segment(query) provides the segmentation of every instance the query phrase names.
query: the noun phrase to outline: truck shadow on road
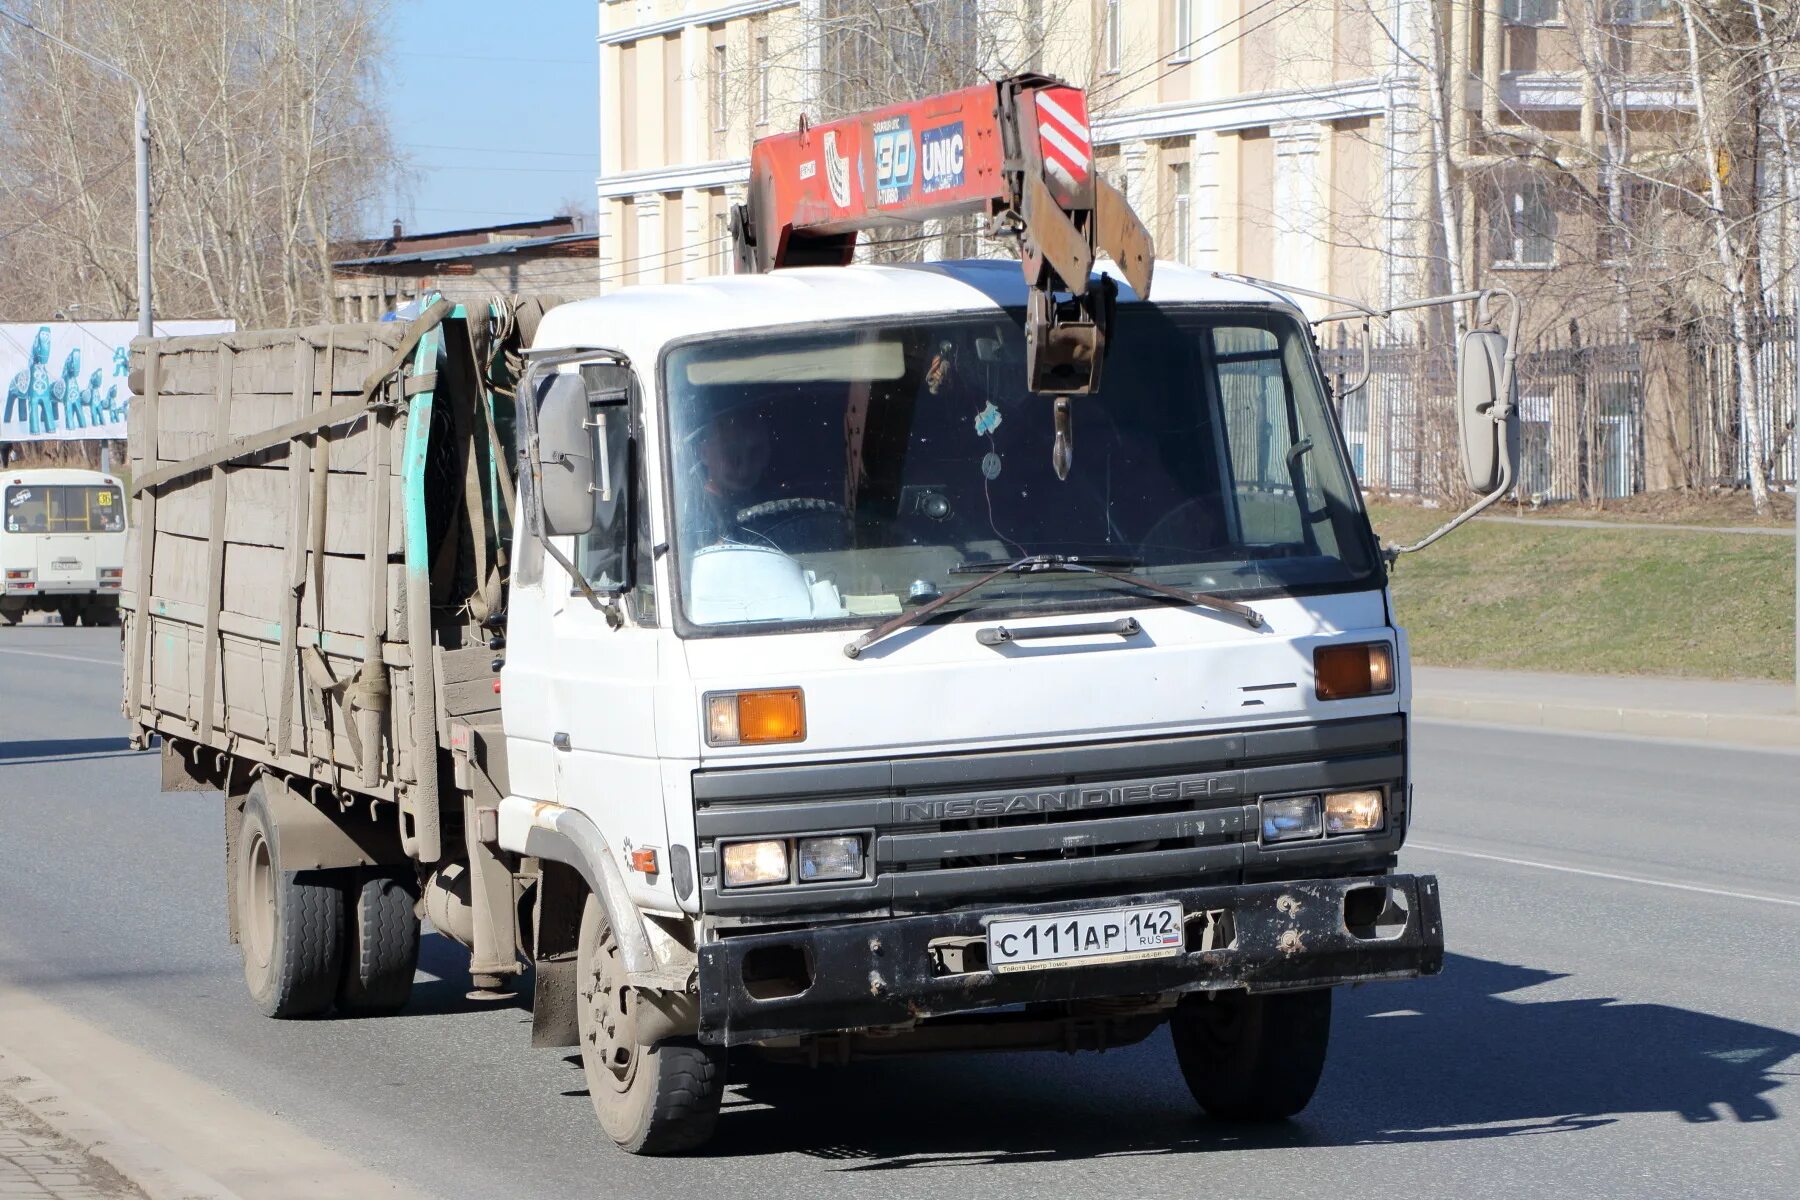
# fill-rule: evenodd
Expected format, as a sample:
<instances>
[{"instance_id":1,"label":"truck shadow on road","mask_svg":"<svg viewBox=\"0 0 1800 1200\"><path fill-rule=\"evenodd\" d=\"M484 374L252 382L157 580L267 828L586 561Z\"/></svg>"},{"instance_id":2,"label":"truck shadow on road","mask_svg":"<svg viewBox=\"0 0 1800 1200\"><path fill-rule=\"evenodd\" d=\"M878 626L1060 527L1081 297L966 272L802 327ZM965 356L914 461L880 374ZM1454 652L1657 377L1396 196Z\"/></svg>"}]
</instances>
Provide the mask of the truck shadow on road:
<instances>
[{"instance_id":1,"label":"truck shadow on road","mask_svg":"<svg viewBox=\"0 0 1800 1200\"><path fill-rule=\"evenodd\" d=\"M1332 1056L1314 1104L1295 1121L1273 1126L1234 1126L1200 1119L1178 1074L1165 1031L1138 1046L1097 1056L1013 1055L896 1060L801 1075L752 1069L743 1087L732 1090L711 1153L726 1156L786 1150L841 1162L847 1171L1292 1147L1427 1142L1577 1133L1607 1126L1630 1114L1675 1114L1690 1122L1766 1122L1782 1116L1767 1095L1782 1085L1780 1066L1800 1049L1793 1033L1669 1006L1588 999L1534 1001L1508 994L1562 977L1532 968L1454 955L1439 978L1340 992L1332 1032Z\"/></svg>"},{"instance_id":2,"label":"truck shadow on road","mask_svg":"<svg viewBox=\"0 0 1800 1200\"><path fill-rule=\"evenodd\" d=\"M134 755L140 752L132 750L124 736L123 737L83 738L0 741L0 766L23 766L50 763L58 764Z\"/></svg>"}]
</instances>

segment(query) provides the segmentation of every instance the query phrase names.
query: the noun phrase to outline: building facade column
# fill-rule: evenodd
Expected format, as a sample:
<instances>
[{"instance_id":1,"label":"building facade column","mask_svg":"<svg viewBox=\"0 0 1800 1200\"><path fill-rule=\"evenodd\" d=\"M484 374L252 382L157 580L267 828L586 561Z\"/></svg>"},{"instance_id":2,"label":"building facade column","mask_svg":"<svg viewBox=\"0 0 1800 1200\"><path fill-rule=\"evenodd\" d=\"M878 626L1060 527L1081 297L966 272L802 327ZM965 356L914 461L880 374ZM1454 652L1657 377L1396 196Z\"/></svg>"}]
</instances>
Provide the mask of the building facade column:
<instances>
[{"instance_id":1,"label":"building facade column","mask_svg":"<svg viewBox=\"0 0 1800 1200\"><path fill-rule=\"evenodd\" d=\"M1325 283L1320 268L1324 259L1321 233L1329 218L1319 177L1321 162L1320 125L1310 123L1272 126L1271 133L1274 143L1273 215L1275 222L1275 243L1272 263L1276 280L1323 291Z\"/></svg>"},{"instance_id":2,"label":"building facade column","mask_svg":"<svg viewBox=\"0 0 1800 1200\"><path fill-rule=\"evenodd\" d=\"M634 205L637 221L637 262L625 264L628 281L649 283L662 281L666 278L663 268L663 198L659 192L647 192L636 195Z\"/></svg>"},{"instance_id":3,"label":"building facade column","mask_svg":"<svg viewBox=\"0 0 1800 1200\"><path fill-rule=\"evenodd\" d=\"M1202 269L1219 269L1220 207L1220 172L1218 136L1211 132L1199 132L1194 135L1190 149L1190 202L1192 211L1190 237L1193 265Z\"/></svg>"}]
</instances>

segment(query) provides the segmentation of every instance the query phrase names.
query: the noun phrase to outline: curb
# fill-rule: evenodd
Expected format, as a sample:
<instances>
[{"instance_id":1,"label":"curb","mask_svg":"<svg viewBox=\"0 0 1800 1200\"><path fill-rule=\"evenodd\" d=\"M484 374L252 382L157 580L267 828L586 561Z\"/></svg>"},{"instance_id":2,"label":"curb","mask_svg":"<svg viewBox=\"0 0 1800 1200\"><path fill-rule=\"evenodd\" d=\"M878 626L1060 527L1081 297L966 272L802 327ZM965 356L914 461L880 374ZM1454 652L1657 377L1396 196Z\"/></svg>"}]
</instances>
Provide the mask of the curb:
<instances>
[{"instance_id":1,"label":"curb","mask_svg":"<svg viewBox=\"0 0 1800 1200\"><path fill-rule=\"evenodd\" d=\"M1753 748L1800 751L1800 716L1773 714L1725 714L1576 704L1451 693L1424 696L1414 692L1413 715L1426 719L1541 728L1564 732L1605 733L1652 738L1681 739Z\"/></svg>"},{"instance_id":2,"label":"curb","mask_svg":"<svg viewBox=\"0 0 1800 1200\"><path fill-rule=\"evenodd\" d=\"M0 1049L0 1080L5 1082L9 1095L26 1110L93 1157L102 1160L153 1200L242 1200L238 1193L184 1164L163 1147L128 1130L91 1107L74 1098L10 1049Z\"/></svg>"}]
</instances>

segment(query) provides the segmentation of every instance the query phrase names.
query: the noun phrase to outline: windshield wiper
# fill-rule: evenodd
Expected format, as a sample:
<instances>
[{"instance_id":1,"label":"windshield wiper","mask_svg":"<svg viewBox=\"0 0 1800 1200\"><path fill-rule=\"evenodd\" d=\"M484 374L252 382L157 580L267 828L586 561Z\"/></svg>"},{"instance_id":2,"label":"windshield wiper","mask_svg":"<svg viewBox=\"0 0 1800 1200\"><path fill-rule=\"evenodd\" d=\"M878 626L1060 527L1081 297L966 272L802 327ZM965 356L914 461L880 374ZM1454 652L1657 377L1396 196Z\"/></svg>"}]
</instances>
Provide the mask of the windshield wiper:
<instances>
[{"instance_id":1,"label":"windshield wiper","mask_svg":"<svg viewBox=\"0 0 1800 1200\"><path fill-rule=\"evenodd\" d=\"M1002 576L1047 573L1094 574L1136 586L1192 605L1229 613L1241 618L1252 628L1262 628L1265 619L1256 610L1237 602L1170 586L1140 575L1111 568L1142 565L1141 560L1119 556L1071 556L1039 554L1008 562L962 563L951 569L953 574L986 571L975 580L878 626L844 647L845 656L855 659L872 644L903 628L918 622Z\"/></svg>"}]
</instances>

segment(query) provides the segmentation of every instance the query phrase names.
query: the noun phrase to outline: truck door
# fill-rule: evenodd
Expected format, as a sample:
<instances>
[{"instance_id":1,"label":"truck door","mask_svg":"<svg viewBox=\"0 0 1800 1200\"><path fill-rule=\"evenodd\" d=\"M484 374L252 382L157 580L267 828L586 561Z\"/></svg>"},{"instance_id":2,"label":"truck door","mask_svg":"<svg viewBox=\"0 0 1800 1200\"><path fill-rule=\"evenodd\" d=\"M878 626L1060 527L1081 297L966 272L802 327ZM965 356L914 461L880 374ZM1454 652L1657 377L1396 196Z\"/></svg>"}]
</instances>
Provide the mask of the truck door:
<instances>
[{"instance_id":1,"label":"truck door","mask_svg":"<svg viewBox=\"0 0 1800 1200\"><path fill-rule=\"evenodd\" d=\"M541 556L544 619L541 629L522 629L517 582L502 692L517 789L535 785L551 793L540 797L583 811L594 821L626 872L627 884L641 901L667 900L644 874L630 873L625 860L631 848L658 848L660 860L666 860L668 840L663 812L655 717L661 638L648 577L649 549L638 528L646 513L637 388L628 367L608 362L580 367L589 390L596 455L595 524L587 535L556 539L555 545L604 606L596 607L553 556Z\"/></svg>"}]
</instances>

